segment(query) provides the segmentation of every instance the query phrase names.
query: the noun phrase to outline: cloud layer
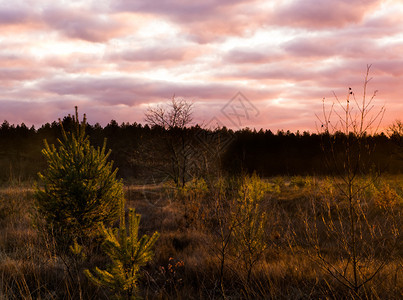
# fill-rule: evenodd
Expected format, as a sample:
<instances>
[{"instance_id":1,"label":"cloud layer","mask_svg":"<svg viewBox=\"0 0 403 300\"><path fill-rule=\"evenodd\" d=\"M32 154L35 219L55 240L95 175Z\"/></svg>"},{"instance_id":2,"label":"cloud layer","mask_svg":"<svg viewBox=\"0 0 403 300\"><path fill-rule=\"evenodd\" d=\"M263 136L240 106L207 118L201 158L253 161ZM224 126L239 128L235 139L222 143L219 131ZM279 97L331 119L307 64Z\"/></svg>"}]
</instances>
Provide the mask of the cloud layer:
<instances>
[{"instance_id":1,"label":"cloud layer","mask_svg":"<svg viewBox=\"0 0 403 300\"><path fill-rule=\"evenodd\" d=\"M329 0L320 5L315 0L253 1L246 0L228 1L209 0L202 2L171 0L146 1L112 0L99 1L85 0L63 3L31 0L0 5L0 119L12 123L41 124L53 121L73 111L75 105L89 116L89 122L107 124L112 118L120 122L143 122L145 109L150 105L166 102L174 95L194 102L194 119L199 123L207 124L217 118L222 124L235 129L242 127L293 130L315 130L315 114L321 114L323 97L330 104L335 100L333 92L342 100L351 86L358 98L362 96L363 82L367 65L372 63L368 93L378 90L375 109L385 104L387 111L383 121L384 127L403 115L403 106L400 95L403 72L403 4L397 0ZM236 123L224 109L239 91L259 113L251 115L246 114L242 101L230 109L237 117Z\"/></svg>"}]
</instances>

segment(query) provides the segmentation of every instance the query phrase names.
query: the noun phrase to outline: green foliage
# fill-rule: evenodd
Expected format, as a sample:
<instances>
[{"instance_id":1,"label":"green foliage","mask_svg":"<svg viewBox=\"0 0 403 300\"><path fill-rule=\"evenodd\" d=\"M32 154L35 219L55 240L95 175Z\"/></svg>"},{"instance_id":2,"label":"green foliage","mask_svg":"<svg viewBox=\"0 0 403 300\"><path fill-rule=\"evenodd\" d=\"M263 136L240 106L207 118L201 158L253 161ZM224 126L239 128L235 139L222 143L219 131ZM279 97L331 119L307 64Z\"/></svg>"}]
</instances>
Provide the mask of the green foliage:
<instances>
[{"instance_id":1,"label":"green foliage","mask_svg":"<svg viewBox=\"0 0 403 300\"><path fill-rule=\"evenodd\" d=\"M250 177L244 177L241 185L239 189L239 196L237 200L237 207L233 215L233 222L238 226L234 226L233 234L237 251L240 255L248 275L247 281L249 282L253 266L256 264L267 247L265 236L265 225L267 222L267 216L262 207L262 201L264 196L271 188L271 186L263 181L255 174Z\"/></svg>"},{"instance_id":2,"label":"green foliage","mask_svg":"<svg viewBox=\"0 0 403 300\"><path fill-rule=\"evenodd\" d=\"M403 200L402 196L398 194L398 191L384 180L378 180L377 184L367 188L371 188L372 195L372 202L377 208L382 210L393 209L393 208L398 209L398 206L403 206Z\"/></svg>"},{"instance_id":3,"label":"green foliage","mask_svg":"<svg viewBox=\"0 0 403 300\"><path fill-rule=\"evenodd\" d=\"M193 198L199 197L202 198L208 191L208 187L204 179L202 178L193 178L193 179L187 182L184 187L181 188L181 191L189 196Z\"/></svg>"},{"instance_id":4,"label":"green foliage","mask_svg":"<svg viewBox=\"0 0 403 300\"><path fill-rule=\"evenodd\" d=\"M273 186L276 190L277 193L279 193L283 190L285 189L285 181L284 177L279 176L275 176L277 177L272 178Z\"/></svg>"},{"instance_id":5,"label":"green foliage","mask_svg":"<svg viewBox=\"0 0 403 300\"><path fill-rule=\"evenodd\" d=\"M292 176L290 180L290 186L295 188L296 189L300 189L304 188L309 189L312 187L313 183L313 181L311 177L305 176L306 177L300 176Z\"/></svg>"},{"instance_id":6,"label":"green foliage","mask_svg":"<svg viewBox=\"0 0 403 300\"><path fill-rule=\"evenodd\" d=\"M192 225L196 225L197 221L204 217L203 214L203 202L209 190L207 185L203 178L194 178L187 182L186 182L184 186L176 188L176 193L175 197L180 200L183 207L184 217L186 222L185 226L188 227Z\"/></svg>"},{"instance_id":7,"label":"green foliage","mask_svg":"<svg viewBox=\"0 0 403 300\"><path fill-rule=\"evenodd\" d=\"M83 250L83 246L79 244L78 243L76 239L73 242L73 244L69 246L69 248L72 254L76 257L84 261L86 258L86 256Z\"/></svg>"},{"instance_id":8,"label":"green foliage","mask_svg":"<svg viewBox=\"0 0 403 300\"><path fill-rule=\"evenodd\" d=\"M45 139L45 147L42 152L47 161L48 167L43 173L39 173L40 184L36 187L35 196L35 202L38 213L45 221L47 229L55 236L57 241L71 244L74 238L83 238L92 237L96 231L99 222L109 225L117 218L119 207L119 203L124 196L122 182L116 179L117 169L113 170L112 162L107 162L110 152L106 153L106 139L102 148L95 148L90 145L89 137L85 134L86 120L85 114L81 125L78 119L77 107L76 115L73 119L74 131L66 133L61 122L63 139L58 141L60 147L50 146Z\"/></svg>"},{"instance_id":9,"label":"green foliage","mask_svg":"<svg viewBox=\"0 0 403 300\"><path fill-rule=\"evenodd\" d=\"M138 239L138 234L140 219L140 215L136 214L134 209L130 209L128 215L129 222L128 231L126 228L124 206L124 202L122 201L120 213L120 224L119 228L106 228L104 224L100 224L100 232L104 239L103 245L103 249L110 259L111 263L109 270L102 270L96 267L93 274L88 269L84 271L87 277L96 285L108 287L109 289L113 290L117 299L136 299L136 293L137 283L139 276L139 268L151 260L153 254L151 249L160 235L156 232L150 237L143 235L141 239Z\"/></svg>"}]
</instances>

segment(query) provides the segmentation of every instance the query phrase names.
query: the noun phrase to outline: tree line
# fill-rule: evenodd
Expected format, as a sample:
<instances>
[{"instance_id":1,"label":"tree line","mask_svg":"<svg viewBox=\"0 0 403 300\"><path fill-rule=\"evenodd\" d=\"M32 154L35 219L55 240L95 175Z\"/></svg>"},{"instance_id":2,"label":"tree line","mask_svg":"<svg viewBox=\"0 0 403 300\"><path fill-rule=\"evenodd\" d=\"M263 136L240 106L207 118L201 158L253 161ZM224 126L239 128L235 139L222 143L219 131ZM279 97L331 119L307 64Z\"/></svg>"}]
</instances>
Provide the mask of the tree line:
<instances>
[{"instance_id":1,"label":"tree line","mask_svg":"<svg viewBox=\"0 0 403 300\"><path fill-rule=\"evenodd\" d=\"M337 153L343 153L344 140L357 138L340 132L331 134L321 133L278 131L274 133L270 130L253 130L246 128L235 131L226 128L206 129L197 125L186 127L167 127L156 125L148 125L124 123L120 124L113 120L103 127L99 124L92 125L88 124L86 130L94 147L102 147L105 137L107 141L107 147L112 150L111 157L119 171L119 176L125 179L158 178L170 178L180 184L195 176L215 176L222 174L256 173L262 176L289 175L328 175L334 171L331 166L323 164L326 153L322 150L326 144L331 142ZM0 181L35 179L38 172L44 168L46 164L41 154L44 138L51 144L57 144L57 139L62 138L61 125L57 122L47 123L36 130L33 126L29 128L24 124L12 125L5 121L0 125ZM371 155L371 163L367 171L374 169L394 174L403 172L403 162L401 156L402 139L398 132L388 134L382 133L362 137L374 150L369 154L363 148L361 156ZM63 118L62 125L69 131L73 125L73 119L70 115Z\"/></svg>"}]
</instances>

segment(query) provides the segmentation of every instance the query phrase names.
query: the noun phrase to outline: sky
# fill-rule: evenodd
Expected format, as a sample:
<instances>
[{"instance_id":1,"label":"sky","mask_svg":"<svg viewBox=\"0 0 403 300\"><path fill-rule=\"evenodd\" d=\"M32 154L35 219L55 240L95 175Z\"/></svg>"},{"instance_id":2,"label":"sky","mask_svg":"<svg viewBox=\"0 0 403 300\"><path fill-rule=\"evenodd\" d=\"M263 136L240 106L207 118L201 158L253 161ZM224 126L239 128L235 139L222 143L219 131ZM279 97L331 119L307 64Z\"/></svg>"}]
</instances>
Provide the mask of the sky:
<instances>
[{"instance_id":1,"label":"sky","mask_svg":"<svg viewBox=\"0 0 403 300\"><path fill-rule=\"evenodd\" d=\"M187 1L183 0L67 0L55 1L33 0L0 0L0 120L6 120L12 124L41 125L74 113L74 106L78 106L80 115L85 112L90 124L99 123L104 126L113 119L119 122L144 123L144 114L148 108L158 105L166 105L173 97L193 103L193 122L208 127L225 126L235 129L247 127L257 129L315 131L320 123L323 101L327 112L337 99L343 104L351 88L358 102L362 101L364 80L368 65L371 65L366 96L368 101L377 89L371 113L375 114L385 105L386 111L380 127L385 128L397 119L402 119L403 103L400 97L403 87L403 0L284 0L280 1L228 0Z\"/></svg>"}]
</instances>

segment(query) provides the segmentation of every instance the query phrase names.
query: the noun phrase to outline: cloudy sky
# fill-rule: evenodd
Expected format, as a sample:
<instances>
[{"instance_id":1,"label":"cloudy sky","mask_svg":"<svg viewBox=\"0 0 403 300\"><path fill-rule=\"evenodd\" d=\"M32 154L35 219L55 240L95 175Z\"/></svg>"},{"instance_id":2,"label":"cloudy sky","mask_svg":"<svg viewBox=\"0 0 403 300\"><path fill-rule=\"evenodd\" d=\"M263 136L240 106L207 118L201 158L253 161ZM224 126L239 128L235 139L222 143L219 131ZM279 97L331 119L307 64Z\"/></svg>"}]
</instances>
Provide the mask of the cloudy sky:
<instances>
[{"instance_id":1,"label":"cloudy sky","mask_svg":"<svg viewBox=\"0 0 403 300\"><path fill-rule=\"evenodd\" d=\"M87 114L90 123L98 122L105 126L111 119L121 122L144 122L144 113L148 106L165 103L174 96L194 102L194 121L205 125L218 124L233 128L248 127L254 128L315 131L315 114L321 114L323 97L328 105L334 100L333 91L343 102L351 86L358 100L362 98L363 82L367 66L372 63L368 93L378 90L374 110L385 104L386 110L383 122L386 126L403 115L403 90L403 2L399 0L287 0L280 1L224 0L187 1L183 0L72 0L55 1L33 0L0 0L0 120L37 126L74 112L74 106L78 104L79 112Z\"/></svg>"}]
</instances>

